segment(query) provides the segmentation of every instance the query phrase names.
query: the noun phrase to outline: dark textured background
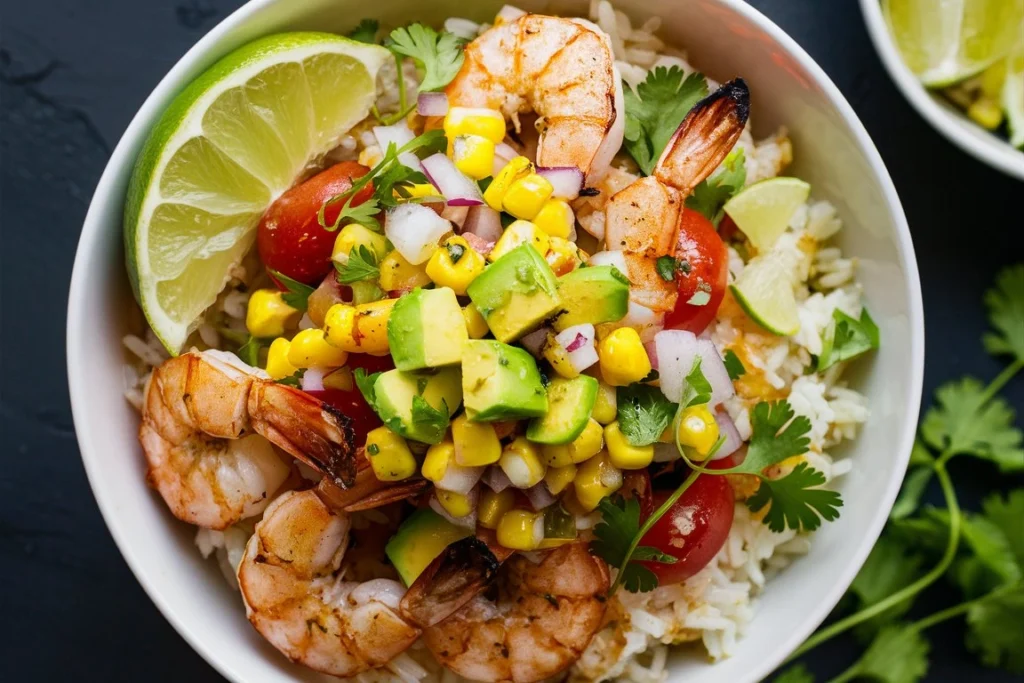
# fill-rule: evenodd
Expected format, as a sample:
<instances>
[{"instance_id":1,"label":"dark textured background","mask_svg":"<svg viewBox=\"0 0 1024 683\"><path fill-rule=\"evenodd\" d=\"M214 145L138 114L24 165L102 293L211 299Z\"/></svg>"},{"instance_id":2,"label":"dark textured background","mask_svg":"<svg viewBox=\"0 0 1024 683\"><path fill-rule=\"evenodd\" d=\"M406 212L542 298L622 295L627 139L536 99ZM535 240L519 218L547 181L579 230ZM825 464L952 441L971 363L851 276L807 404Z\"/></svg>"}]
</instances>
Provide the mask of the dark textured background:
<instances>
[{"instance_id":1,"label":"dark textured background","mask_svg":"<svg viewBox=\"0 0 1024 683\"><path fill-rule=\"evenodd\" d=\"M0 680L86 680L211 681L219 678L176 634L148 600L122 560L101 519L85 479L73 432L64 371L65 309L73 254L89 199L110 152L138 107L163 75L194 42L241 3L236 0L3 0L0 15L0 291L3 320L0 347L0 620ZM832 77L867 126L891 172L913 230L924 288L927 328L926 398L939 382L967 373L990 379L1002 366L984 354L978 341L986 322L980 299L998 267L1024 259L1024 241L1008 217L1019 219L1023 186L967 157L927 126L903 100L876 58L854 0L755 0L755 4L798 40ZM934 645L929 681L1001 682L1011 677L981 668L963 646L960 624L953 622L927 632ZM1011 485L981 464L954 463L954 476L969 508L988 490ZM841 640L813 652L810 664L823 678L838 673L857 650L854 642ZM939 586L923 602L934 608L955 598ZM1008 390L1014 405L1024 406L1024 378L1017 378Z\"/></svg>"}]
</instances>

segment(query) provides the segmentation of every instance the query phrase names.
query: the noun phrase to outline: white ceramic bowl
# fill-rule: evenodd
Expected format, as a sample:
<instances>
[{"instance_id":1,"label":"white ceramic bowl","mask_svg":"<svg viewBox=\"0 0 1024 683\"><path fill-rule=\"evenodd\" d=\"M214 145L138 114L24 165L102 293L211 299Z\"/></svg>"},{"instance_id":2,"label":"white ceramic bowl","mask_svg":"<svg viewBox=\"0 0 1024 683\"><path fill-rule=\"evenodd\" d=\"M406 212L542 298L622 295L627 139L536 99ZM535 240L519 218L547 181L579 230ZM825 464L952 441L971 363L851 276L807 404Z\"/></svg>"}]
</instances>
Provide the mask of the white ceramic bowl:
<instances>
[{"instance_id":1,"label":"white ceramic bowl","mask_svg":"<svg viewBox=\"0 0 1024 683\"><path fill-rule=\"evenodd\" d=\"M673 4L669 13L663 0L620 0L617 5L640 19L659 12L665 16L664 34L687 48L694 62L720 81L741 74L751 86L754 122L762 135L785 123L792 136L796 159L792 173L812 181L815 195L834 201L846 223L841 246L860 260L860 276L871 312L881 327L883 346L871 361L860 364L854 384L871 398L872 414L859 439L841 452L857 464L840 485L846 502L839 520L825 525L815 537L810 554L772 581L758 604L758 614L734 657L711 667L699 657L677 657L671 662L672 680L753 682L762 679L821 622L846 589L879 534L902 479L914 437L923 373L923 318L917 267L904 214L886 169L865 130L833 83L799 46L770 21L740 0L690 0ZM153 91L127 129L102 176L85 221L72 278L68 318L68 370L75 423L84 463L99 506L124 557L154 602L185 639L228 679L250 683L321 679L288 663L248 626L239 596L228 588L214 563L201 560L192 541L196 530L173 520L159 497L146 486L144 461L136 437L139 418L122 397L122 342L133 305L124 267L121 241L122 209L132 164L149 130L176 92L219 57L251 39L272 32L297 29L344 31L371 12L388 25L416 19L435 22L470 10L477 20L493 16L499 2L387 0L371 6L351 0L254 0L221 23L188 52Z\"/></svg>"},{"instance_id":2,"label":"white ceramic bowl","mask_svg":"<svg viewBox=\"0 0 1024 683\"><path fill-rule=\"evenodd\" d=\"M919 114L944 136L960 148L980 161L1011 176L1024 180L1024 152L1015 148L1005 140L986 130L972 121L960 110L940 95L925 88L903 60L890 33L882 12L880 0L859 0L869 34L882 61L898 88Z\"/></svg>"}]
</instances>

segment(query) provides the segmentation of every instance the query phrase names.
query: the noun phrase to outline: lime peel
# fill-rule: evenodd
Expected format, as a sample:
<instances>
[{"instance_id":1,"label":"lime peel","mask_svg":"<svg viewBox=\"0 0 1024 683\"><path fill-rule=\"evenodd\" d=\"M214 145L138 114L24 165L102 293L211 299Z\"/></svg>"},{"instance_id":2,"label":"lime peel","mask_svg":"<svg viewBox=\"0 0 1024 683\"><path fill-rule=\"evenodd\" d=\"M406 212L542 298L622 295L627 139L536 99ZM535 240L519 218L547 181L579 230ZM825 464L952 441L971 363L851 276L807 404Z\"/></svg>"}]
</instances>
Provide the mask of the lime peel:
<instances>
[{"instance_id":1,"label":"lime peel","mask_svg":"<svg viewBox=\"0 0 1024 683\"><path fill-rule=\"evenodd\" d=\"M790 220L799 207L807 201L810 191L810 185L802 180L790 177L777 177L761 181L747 187L727 201L723 209L759 252L768 252L788 226Z\"/></svg>"},{"instance_id":2,"label":"lime peel","mask_svg":"<svg viewBox=\"0 0 1024 683\"><path fill-rule=\"evenodd\" d=\"M784 336L791 336L797 333L800 328L798 309L793 290L793 284L787 271L776 255L770 253L751 260L730 288L736 301L752 320L773 334Z\"/></svg>"}]
</instances>

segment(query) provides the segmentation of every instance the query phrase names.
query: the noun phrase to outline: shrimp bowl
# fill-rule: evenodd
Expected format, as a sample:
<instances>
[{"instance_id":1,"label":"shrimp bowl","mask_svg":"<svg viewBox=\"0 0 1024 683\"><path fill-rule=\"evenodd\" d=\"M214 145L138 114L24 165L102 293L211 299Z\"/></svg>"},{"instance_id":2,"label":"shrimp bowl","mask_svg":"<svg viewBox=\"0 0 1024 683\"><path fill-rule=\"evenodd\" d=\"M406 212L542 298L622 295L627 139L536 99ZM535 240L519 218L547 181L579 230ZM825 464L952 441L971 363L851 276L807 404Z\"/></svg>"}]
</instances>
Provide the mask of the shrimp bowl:
<instances>
[{"instance_id":1,"label":"shrimp bowl","mask_svg":"<svg viewBox=\"0 0 1024 683\"><path fill-rule=\"evenodd\" d=\"M221 23L186 54L145 102L112 155L88 212L73 273L68 320L68 369L76 431L92 489L119 548L148 594L184 638L231 681L670 681L761 681L828 615L869 553L895 497L912 448L923 373L923 325L918 274L906 221L886 169L854 112L818 66L781 30L740 0L686 0L666 11L656 2L440 3L254 0Z\"/></svg>"}]
</instances>

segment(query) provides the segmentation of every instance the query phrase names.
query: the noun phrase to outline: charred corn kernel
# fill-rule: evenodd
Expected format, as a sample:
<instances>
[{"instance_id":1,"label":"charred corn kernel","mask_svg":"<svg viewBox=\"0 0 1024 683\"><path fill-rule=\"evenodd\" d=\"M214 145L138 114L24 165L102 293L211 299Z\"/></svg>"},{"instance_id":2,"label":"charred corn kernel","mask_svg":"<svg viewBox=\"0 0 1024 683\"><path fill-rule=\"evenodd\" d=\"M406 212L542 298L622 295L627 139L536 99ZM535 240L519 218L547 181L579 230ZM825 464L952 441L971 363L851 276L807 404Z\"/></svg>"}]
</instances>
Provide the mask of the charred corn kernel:
<instances>
[{"instance_id":1,"label":"charred corn kernel","mask_svg":"<svg viewBox=\"0 0 1024 683\"><path fill-rule=\"evenodd\" d=\"M536 173L532 173L513 182L505 193L502 202L504 210L518 218L526 220L532 220L537 216L544 205L550 198L554 189L550 181Z\"/></svg>"},{"instance_id":2,"label":"charred corn kernel","mask_svg":"<svg viewBox=\"0 0 1024 683\"><path fill-rule=\"evenodd\" d=\"M545 483L549 491L554 495L558 495L564 491L573 481L577 472L577 467L573 464L560 467L549 467L544 478Z\"/></svg>"},{"instance_id":3,"label":"charred corn kernel","mask_svg":"<svg viewBox=\"0 0 1024 683\"><path fill-rule=\"evenodd\" d=\"M451 107L444 119L444 130L448 139L453 140L459 136L473 135L485 138L493 143L499 143L504 139L506 132L506 123L504 117L499 110L485 108Z\"/></svg>"},{"instance_id":4,"label":"charred corn kernel","mask_svg":"<svg viewBox=\"0 0 1024 683\"><path fill-rule=\"evenodd\" d=\"M469 303L463 310L463 315L466 322L468 335L472 339L481 339L487 335L489 331L486 321L475 304Z\"/></svg>"},{"instance_id":5,"label":"charred corn kernel","mask_svg":"<svg viewBox=\"0 0 1024 683\"><path fill-rule=\"evenodd\" d=\"M431 183L417 183L406 187L406 189L410 198L438 197L442 195Z\"/></svg>"},{"instance_id":6,"label":"charred corn kernel","mask_svg":"<svg viewBox=\"0 0 1024 683\"><path fill-rule=\"evenodd\" d=\"M389 351L387 332L387 323L396 299L384 299L354 306L346 304L336 304L329 309L324 319L324 333L329 344L342 350L350 352L367 353L374 355L386 355Z\"/></svg>"},{"instance_id":7,"label":"charred corn kernel","mask_svg":"<svg viewBox=\"0 0 1024 683\"><path fill-rule=\"evenodd\" d=\"M599 387L597 397L593 408L591 417L599 423L603 425L607 425L615 420L617 416L617 397L615 388L604 382L599 382Z\"/></svg>"},{"instance_id":8,"label":"charred corn kernel","mask_svg":"<svg viewBox=\"0 0 1024 683\"><path fill-rule=\"evenodd\" d=\"M529 551L537 549L543 540L544 524L544 518L542 513L519 509L512 509L503 515L497 527L497 539L499 544L510 549L524 551Z\"/></svg>"},{"instance_id":9,"label":"charred corn kernel","mask_svg":"<svg viewBox=\"0 0 1024 683\"><path fill-rule=\"evenodd\" d=\"M287 358L289 363L297 368L305 368L314 367L323 368L344 366L349 354L344 350L326 342L324 330L316 328L311 328L299 331L290 342Z\"/></svg>"},{"instance_id":10,"label":"charred corn kernel","mask_svg":"<svg viewBox=\"0 0 1024 683\"><path fill-rule=\"evenodd\" d=\"M517 156L511 160L498 173L484 192L484 200L494 210L501 211L503 207L503 200L508 190L514 182L529 175L533 170L533 164L525 156Z\"/></svg>"},{"instance_id":11,"label":"charred corn kernel","mask_svg":"<svg viewBox=\"0 0 1024 683\"><path fill-rule=\"evenodd\" d=\"M502 453L502 446L493 426L489 423L470 422L464 413L451 423L452 435L455 448L455 461L461 466L480 466L493 464L498 461Z\"/></svg>"},{"instance_id":12,"label":"charred corn kernel","mask_svg":"<svg viewBox=\"0 0 1024 683\"><path fill-rule=\"evenodd\" d=\"M712 448L719 437L719 428L712 412L707 405L695 405L687 408L682 411L677 429L680 444L690 447L698 455L700 460L706 459L710 454Z\"/></svg>"},{"instance_id":13,"label":"charred corn kernel","mask_svg":"<svg viewBox=\"0 0 1024 683\"><path fill-rule=\"evenodd\" d=\"M531 244L542 256L547 253L549 245L549 238L532 223L525 220L516 220L507 227L487 257L489 261L493 262L510 251L525 243Z\"/></svg>"},{"instance_id":14,"label":"charred corn kernel","mask_svg":"<svg viewBox=\"0 0 1024 683\"><path fill-rule=\"evenodd\" d=\"M435 483L440 482L444 477L448 469L449 465L454 463L455 448L453 442L449 441L441 441L443 442L430 446L428 449L421 467L421 473L423 477Z\"/></svg>"},{"instance_id":15,"label":"charred corn kernel","mask_svg":"<svg viewBox=\"0 0 1024 683\"><path fill-rule=\"evenodd\" d=\"M328 389L335 389L343 391L352 391L355 387L352 371L350 367L342 367L324 376L323 381L324 387Z\"/></svg>"},{"instance_id":16,"label":"charred corn kernel","mask_svg":"<svg viewBox=\"0 0 1024 683\"><path fill-rule=\"evenodd\" d=\"M573 483L575 499L585 511L590 512L596 509L602 499L614 493L622 486L623 478L621 471L611 463L608 453L601 453L580 465Z\"/></svg>"},{"instance_id":17,"label":"charred corn kernel","mask_svg":"<svg viewBox=\"0 0 1024 683\"><path fill-rule=\"evenodd\" d=\"M558 277L578 268L582 262L578 250L574 244L568 240L560 237L552 236L549 239L549 249L544 258Z\"/></svg>"},{"instance_id":18,"label":"charred corn kernel","mask_svg":"<svg viewBox=\"0 0 1024 683\"><path fill-rule=\"evenodd\" d=\"M566 201L559 199L547 199L532 220L540 229L552 237L557 237L568 240L575 225L575 217L572 209Z\"/></svg>"},{"instance_id":19,"label":"charred corn kernel","mask_svg":"<svg viewBox=\"0 0 1024 683\"><path fill-rule=\"evenodd\" d=\"M261 289L253 292L249 300L246 316L246 327L252 336L261 338L281 336L290 322L298 317L299 311L286 303L283 298L282 292L269 289Z\"/></svg>"},{"instance_id":20,"label":"charred corn kernel","mask_svg":"<svg viewBox=\"0 0 1024 683\"><path fill-rule=\"evenodd\" d=\"M973 102L968 109L967 113L970 118L984 128L990 130L997 128L1002 121L1003 115L1002 109L997 101L983 96Z\"/></svg>"},{"instance_id":21,"label":"charred corn kernel","mask_svg":"<svg viewBox=\"0 0 1024 683\"><path fill-rule=\"evenodd\" d=\"M568 444L560 445L542 445L542 453L547 464L551 467L565 467L569 465L581 463L588 460L601 451L604 446L604 436L602 426L594 420L590 419L580 436Z\"/></svg>"},{"instance_id":22,"label":"charred corn kernel","mask_svg":"<svg viewBox=\"0 0 1024 683\"><path fill-rule=\"evenodd\" d=\"M453 517L459 518L468 516L473 510L473 502L470 497L462 494L450 491L444 491L439 489L435 491L435 496L442 507Z\"/></svg>"},{"instance_id":23,"label":"charred corn kernel","mask_svg":"<svg viewBox=\"0 0 1024 683\"><path fill-rule=\"evenodd\" d=\"M615 330L600 341L597 348L601 375L606 382L613 386L625 386L639 381L651 373L650 360L637 332L633 328L623 327Z\"/></svg>"},{"instance_id":24,"label":"charred corn kernel","mask_svg":"<svg viewBox=\"0 0 1024 683\"><path fill-rule=\"evenodd\" d=\"M332 260L341 263L347 263L351 251L361 246L365 247L379 259L386 254L386 238L381 234L373 232L364 226L356 223L351 223L340 229L334 243L332 254Z\"/></svg>"},{"instance_id":25,"label":"charred corn kernel","mask_svg":"<svg viewBox=\"0 0 1024 683\"><path fill-rule=\"evenodd\" d=\"M465 295L467 288L471 282L483 272L486 264L484 257L470 246L466 240L459 236L454 236L447 239L441 246L436 249L428 261L426 267L426 272L432 281L439 286L451 288L458 295Z\"/></svg>"},{"instance_id":26,"label":"charred corn kernel","mask_svg":"<svg viewBox=\"0 0 1024 683\"><path fill-rule=\"evenodd\" d=\"M379 279L381 289L388 291L409 291L417 287L421 287L430 283L430 279L426 272L426 264L414 265L408 262L397 250L393 250L385 256L379 265L380 274Z\"/></svg>"},{"instance_id":27,"label":"charred corn kernel","mask_svg":"<svg viewBox=\"0 0 1024 683\"><path fill-rule=\"evenodd\" d=\"M372 430L367 434L365 451L376 478L381 481L397 481L409 478L416 474L417 463L405 440L386 427L383 426Z\"/></svg>"},{"instance_id":28,"label":"charred corn kernel","mask_svg":"<svg viewBox=\"0 0 1024 683\"><path fill-rule=\"evenodd\" d=\"M1006 76L1006 60L1000 60L981 73L981 87L982 93L992 99L997 100L1001 96Z\"/></svg>"},{"instance_id":29,"label":"charred corn kernel","mask_svg":"<svg viewBox=\"0 0 1024 683\"><path fill-rule=\"evenodd\" d=\"M547 466L541 458L539 448L521 435L503 448L498 464L515 487L523 489L529 488L542 481L546 472Z\"/></svg>"},{"instance_id":30,"label":"charred corn kernel","mask_svg":"<svg viewBox=\"0 0 1024 683\"><path fill-rule=\"evenodd\" d=\"M630 470L643 469L652 463L654 454L654 445L638 446L631 445L622 432L616 420L604 428L604 438L607 448L609 457L613 465L621 469Z\"/></svg>"},{"instance_id":31,"label":"charred corn kernel","mask_svg":"<svg viewBox=\"0 0 1024 683\"><path fill-rule=\"evenodd\" d=\"M579 372L572 363L568 353L564 347L556 341L554 333L549 333L543 348L542 354L558 375L570 379L579 376Z\"/></svg>"},{"instance_id":32,"label":"charred corn kernel","mask_svg":"<svg viewBox=\"0 0 1024 683\"><path fill-rule=\"evenodd\" d=\"M453 139L452 156L454 164L462 173L471 178L477 180L490 176L493 169L495 153L495 142L479 135L460 135Z\"/></svg>"},{"instance_id":33,"label":"charred corn kernel","mask_svg":"<svg viewBox=\"0 0 1024 683\"><path fill-rule=\"evenodd\" d=\"M503 515L513 508L515 497L513 490L509 488L497 493L485 487L481 487L477 508L478 522L480 526L490 529L496 529Z\"/></svg>"},{"instance_id":34,"label":"charred corn kernel","mask_svg":"<svg viewBox=\"0 0 1024 683\"><path fill-rule=\"evenodd\" d=\"M266 370L271 379L277 380L294 375L298 369L288 361L289 350L291 342L283 337L279 337L272 342L268 350Z\"/></svg>"}]
</instances>

